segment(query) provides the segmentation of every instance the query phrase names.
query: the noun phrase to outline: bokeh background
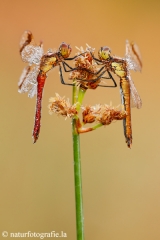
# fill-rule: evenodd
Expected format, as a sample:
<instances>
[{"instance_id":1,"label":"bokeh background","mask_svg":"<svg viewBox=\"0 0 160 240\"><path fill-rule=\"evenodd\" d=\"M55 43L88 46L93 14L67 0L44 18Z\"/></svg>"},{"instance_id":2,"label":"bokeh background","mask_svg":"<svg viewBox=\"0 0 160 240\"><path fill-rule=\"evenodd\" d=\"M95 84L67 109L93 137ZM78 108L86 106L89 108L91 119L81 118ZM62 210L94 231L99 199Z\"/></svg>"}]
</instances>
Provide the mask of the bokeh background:
<instances>
[{"instance_id":1,"label":"bokeh background","mask_svg":"<svg viewBox=\"0 0 160 240\"><path fill-rule=\"evenodd\" d=\"M83 181L83 192L85 235L85 239L134 240L155 240L160 239L160 127L160 85L159 62L160 50L159 46L160 40L160 0L137 1L119 0L112 1L100 0L96 1L76 0L61 1L51 0L46 1L38 0L27 1L13 0L0 0L0 80L1 84L0 91L0 99L1 111L0 126L1 130L0 137L1 141L0 162L0 231L17 232L25 232L29 231L42 233L54 231L58 232L62 230L66 232L69 240L76 240L73 162L72 149L71 122L55 115L49 116L47 107L49 98L57 93L71 99L71 88L60 84L58 68L49 73L43 97L42 122L40 137L36 144L32 143L32 133L35 109L35 99L29 99L26 94L19 94L17 90L17 83L25 65L21 60L19 53L19 41L24 30L31 30L37 43L43 39L45 52L50 48L58 48L62 41L70 43L73 49L72 56L77 52L74 46L83 46L87 43L98 50L100 46L109 45L113 54L123 57L125 53L125 39L136 41L141 51L143 62L143 68L142 73L132 73L132 77L143 102L143 106L141 110L132 109L133 145L131 150L127 148L123 134L123 129L121 121L87 134L81 135L81 157ZM110 89L102 88L88 91L85 97L84 104L111 103L116 107L120 103L119 86L117 89Z\"/></svg>"}]
</instances>

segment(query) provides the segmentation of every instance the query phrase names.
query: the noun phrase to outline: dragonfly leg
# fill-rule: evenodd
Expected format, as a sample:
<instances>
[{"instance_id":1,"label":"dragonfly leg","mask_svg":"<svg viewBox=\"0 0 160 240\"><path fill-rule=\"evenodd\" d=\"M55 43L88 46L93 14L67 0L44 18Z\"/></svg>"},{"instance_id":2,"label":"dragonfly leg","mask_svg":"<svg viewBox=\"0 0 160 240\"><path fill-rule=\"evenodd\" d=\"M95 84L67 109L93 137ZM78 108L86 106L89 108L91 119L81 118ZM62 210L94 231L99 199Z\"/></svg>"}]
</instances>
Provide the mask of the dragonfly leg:
<instances>
[{"instance_id":1,"label":"dragonfly leg","mask_svg":"<svg viewBox=\"0 0 160 240\"><path fill-rule=\"evenodd\" d=\"M99 69L101 70L99 70L95 73L94 73L90 71L87 72L91 73L95 75L97 75L106 67L104 66ZM105 72L107 71L106 69Z\"/></svg>"},{"instance_id":2,"label":"dragonfly leg","mask_svg":"<svg viewBox=\"0 0 160 240\"><path fill-rule=\"evenodd\" d=\"M77 78L76 80L78 80L86 82L90 82L94 83L98 81L96 80L99 80L107 70L103 71L96 79L92 79L86 80Z\"/></svg>"},{"instance_id":3,"label":"dragonfly leg","mask_svg":"<svg viewBox=\"0 0 160 240\"><path fill-rule=\"evenodd\" d=\"M108 86L106 85L102 85L98 84L98 86L103 87L117 87L117 85L114 79L113 78L114 85L113 86L109 85ZM111 78L103 77L101 78L105 79L109 79Z\"/></svg>"},{"instance_id":4,"label":"dragonfly leg","mask_svg":"<svg viewBox=\"0 0 160 240\"><path fill-rule=\"evenodd\" d=\"M74 84L70 84L65 82L63 77L61 65L59 65L59 69L60 79L62 84L67 85L74 86Z\"/></svg>"},{"instance_id":5,"label":"dragonfly leg","mask_svg":"<svg viewBox=\"0 0 160 240\"><path fill-rule=\"evenodd\" d=\"M70 72L76 70L80 69L78 68L73 68L66 63L67 62L62 62L63 66L65 72ZM69 69L69 70L66 69L66 65Z\"/></svg>"},{"instance_id":6,"label":"dragonfly leg","mask_svg":"<svg viewBox=\"0 0 160 240\"><path fill-rule=\"evenodd\" d=\"M101 78L106 79L111 79L113 81L114 85L112 86L108 85L110 86L105 85L107 86L99 84L98 85L98 86L103 87L117 87L117 84L110 72L107 70L103 71L96 79L85 80L83 79L76 79L80 81L81 81L94 83ZM110 77L103 77L103 74L107 71L109 76Z\"/></svg>"},{"instance_id":7,"label":"dragonfly leg","mask_svg":"<svg viewBox=\"0 0 160 240\"><path fill-rule=\"evenodd\" d=\"M111 79L113 81L114 85L115 86L104 86L107 87L117 87L117 84L110 72L107 70L109 77L110 78L104 77L101 78L106 79ZM103 85L99 85L99 86L103 86L104 87Z\"/></svg>"},{"instance_id":8,"label":"dragonfly leg","mask_svg":"<svg viewBox=\"0 0 160 240\"><path fill-rule=\"evenodd\" d=\"M83 52L85 53L82 53L71 58L65 58L65 60L73 60L80 56L85 54L87 52Z\"/></svg>"},{"instance_id":9,"label":"dragonfly leg","mask_svg":"<svg viewBox=\"0 0 160 240\"><path fill-rule=\"evenodd\" d=\"M107 70L109 77L102 77L100 78L107 79L111 79L113 81L114 85L113 86L101 85L100 84L97 86L104 87L117 87L117 84L110 72Z\"/></svg>"},{"instance_id":10,"label":"dragonfly leg","mask_svg":"<svg viewBox=\"0 0 160 240\"><path fill-rule=\"evenodd\" d=\"M66 63L67 62L62 62L63 66L65 72L70 72L76 70L83 70L95 75L97 75L106 67L104 66L99 70L95 73L94 73L91 71L85 68L77 67L78 68L73 68ZM69 70L66 69L66 65L69 69Z\"/></svg>"}]
</instances>

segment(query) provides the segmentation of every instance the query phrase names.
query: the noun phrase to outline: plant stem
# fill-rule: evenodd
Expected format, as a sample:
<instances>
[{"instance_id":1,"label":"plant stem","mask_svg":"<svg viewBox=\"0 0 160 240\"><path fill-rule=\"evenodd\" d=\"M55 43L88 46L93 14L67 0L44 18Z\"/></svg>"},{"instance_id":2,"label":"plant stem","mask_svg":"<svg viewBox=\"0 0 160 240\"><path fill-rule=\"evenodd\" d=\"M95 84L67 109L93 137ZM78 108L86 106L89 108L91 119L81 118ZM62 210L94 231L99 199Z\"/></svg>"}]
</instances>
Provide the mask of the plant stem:
<instances>
[{"instance_id":1,"label":"plant stem","mask_svg":"<svg viewBox=\"0 0 160 240\"><path fill-rule=\"evenodd\" d=\"M104 125L102 123L98 123L98 124L92 127L92 130L95 130L100 127Z\"/></svg>"},{"instance_id":2,"label":"plant stem","mask_svg":"<svg viewBox=\"0 0 160 240\"><path fill-rule=\"evenodd\" d=\"M80 88L78 94L78 101L77 110L79 111L83 100L84 96L86 92L87 91Z\"/></svg>"},{"instance_id":3,"label":"plant stem","mask_svg":"<svg viewBox=\"0 0 160 240\"><path fill-rule=\"evenodd\" d=\"M82 180L81 171L80 152L80 137L77 131L76 126L76 119L73 119L72 122L72 128L73 146L74 165L74 171L75 189L75 196L76 214L76 224L77 236L77 240L84 240L84 222L83 213L82 194ZM77 99L76 97L77 89L74 85L73 88L73 96L72 100L73 104L76 103ZM78 101L80 104L79 103L77 107L78 109L76 110L79 110L83 97L80 97L80 95L78 95Z\"/></svg>"}]
</instances>

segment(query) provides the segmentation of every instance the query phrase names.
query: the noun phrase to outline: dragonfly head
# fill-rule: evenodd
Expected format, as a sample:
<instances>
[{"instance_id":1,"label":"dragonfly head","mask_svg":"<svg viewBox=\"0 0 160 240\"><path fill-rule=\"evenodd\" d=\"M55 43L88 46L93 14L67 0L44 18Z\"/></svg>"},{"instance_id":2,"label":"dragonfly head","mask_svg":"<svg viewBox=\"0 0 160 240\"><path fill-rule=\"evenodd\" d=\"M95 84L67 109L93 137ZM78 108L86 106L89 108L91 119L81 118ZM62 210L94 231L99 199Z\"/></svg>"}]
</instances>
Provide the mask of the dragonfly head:
<instances>
[{"instance_id":1,"label":"dragonfly head","mask_svg":"<svg viewBox=\"0 0 160 240\"><path fill-rule=\"evenodd\" d=\"M67 44L64 42L62 42L59 48L59 52L60 52L63 58L68 58L72 50L72 49L69 44Z\"/></svg>"},{"instance_id":2,"label":"dragonfly head","mask_svg":"<svg viewBox=\"0 0 160 240\"><path fill-rule=\"evenodd\" d=\"M98 55L100 60L106 60L110 58L110 55L111 51L109 47L104 46L103 48L102 46L98 52Z\"/></svg>"}]
</instances>

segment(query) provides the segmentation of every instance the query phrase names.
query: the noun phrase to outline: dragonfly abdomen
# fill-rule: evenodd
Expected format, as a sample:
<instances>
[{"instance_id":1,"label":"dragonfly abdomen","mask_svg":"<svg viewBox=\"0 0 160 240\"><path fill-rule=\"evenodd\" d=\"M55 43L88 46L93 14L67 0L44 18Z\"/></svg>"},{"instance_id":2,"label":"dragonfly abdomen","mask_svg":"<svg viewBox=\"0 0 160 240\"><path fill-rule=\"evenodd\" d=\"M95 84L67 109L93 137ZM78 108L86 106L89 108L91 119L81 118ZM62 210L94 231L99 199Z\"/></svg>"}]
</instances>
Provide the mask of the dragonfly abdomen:
<instances>
[{"instance_id":1,"label":"dragonfly abdomen","mask_svg":"<svg viewBox=\"0 0 160 240\"><path fill-rule=\"evenodd\" d=\"M124 130L124 134L126 139L126 142L129 148L131 147L132 141L132 135L131 120L131 116L130 99L130 86L129 82L127 78L121 78L120 81L120 85L121 93L122 103L124 107L127 114L126 119L123 119Z\"/></svg>"},{"instance_id":2,"label":"dragonfly abdomen","mask_svg":"<svg viewBox=\"0 0 160 240\"><path fill-rule=\"evenodd\" d=\"M41 123L40 125L41 116L41 112L42 98L43 90L46 78L46 74L45 74L41 72L40 72L38 76L37 77L37 98L36 107L35 122L34 126L33 135L34 143L36 142L39 136L40 129Z\"/></svg>"}]
</instances>

